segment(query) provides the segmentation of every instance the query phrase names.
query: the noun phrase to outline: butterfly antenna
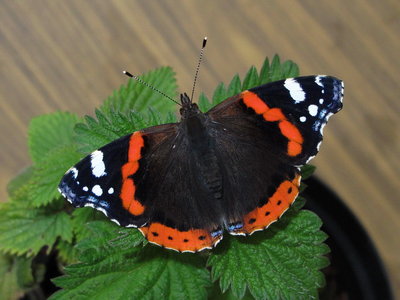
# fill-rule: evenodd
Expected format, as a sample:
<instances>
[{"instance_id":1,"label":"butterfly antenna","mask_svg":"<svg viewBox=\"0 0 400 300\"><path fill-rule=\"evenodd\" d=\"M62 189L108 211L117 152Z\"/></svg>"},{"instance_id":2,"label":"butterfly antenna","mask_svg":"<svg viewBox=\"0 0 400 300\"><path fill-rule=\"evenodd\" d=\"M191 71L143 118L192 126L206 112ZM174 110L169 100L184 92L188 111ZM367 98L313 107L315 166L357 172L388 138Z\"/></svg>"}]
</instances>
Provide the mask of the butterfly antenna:
<instances>
[{"instance_id":1,"label":"butterfly antenna","mask_svg":"<svg viewBox=\"0 0 400 300\"><path fill-rule=\"evenodd\" d=\"M204 37L201 50L200 49L200 53L195 75L194 80L191 96L190 100L193 102L193 98L196 84L198 76L201 63L205 46L206 46L207 41L207 37Z\"/></svg>"},{"instance_id":2,"label":"butterfly antenna","mask_svg":"<svg viewBox=\"0 0 400 300\"><path fill-rule=\"evenodd\" d=\"M181 106L181 104L163 92L152 86L138 77L139 76L134 75L129 72L124 70L123 73L129 77L133 78L134 79L140 83L156 92L172 101Z\"/></svg>"}]
</instances>

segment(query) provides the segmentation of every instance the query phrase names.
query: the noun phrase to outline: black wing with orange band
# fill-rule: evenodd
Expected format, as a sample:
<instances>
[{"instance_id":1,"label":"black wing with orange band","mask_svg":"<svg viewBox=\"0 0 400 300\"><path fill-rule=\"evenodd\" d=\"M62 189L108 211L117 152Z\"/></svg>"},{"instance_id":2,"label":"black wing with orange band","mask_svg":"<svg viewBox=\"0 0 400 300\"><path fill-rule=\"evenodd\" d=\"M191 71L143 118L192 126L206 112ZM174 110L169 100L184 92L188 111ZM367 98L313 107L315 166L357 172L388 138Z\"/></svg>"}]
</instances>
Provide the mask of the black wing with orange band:
<instances>
[{"instance_id":1,"label":"black wing with orange band","mask_svg":"<svg viewBox=\"0 0 400 300\"><path fill-rule=\"evenodd\" d=\"M227 179L224 188L230 196L224 197L225 205L228 211L229 224L227 229L232 234L249 234L267 227L281 216L290 206L298 195L300 183L300 176L298 167L304 164L317 154L322 139L323 129L331 115L342 109L343 82L333 77L325 76L308 76L278 81L248 90L223 102L212 109L207 113L221 129L216 132L221 133L216 137L217 145L227 167L226 174Z\"/></svg>"},{"instance_id":2,"label":"black wing with orange band","mask_svg":"<svg viewBox=\"0 0 400 300\"><path fill-rule=\"evenodd\" d=\"M323 137L323 129L330 117L342 109L342 103L344 86L342 81L334 77L321 75L291 78L270 83L244 91L240 94L225 101L211 109L208 113L213 119L223 123L235 118L242 117L241 113L244 108L258 115L258 120L277 125L281 134L285 139L286 153L293 165L303 165L318 153L319 147ZM277 142L270 146L277 146ZM279 146L274 149L280 151Z\"/></svg>"},{"instance_id":3,"label":"black wing with orange band","mask_svg":"<svg viewBox=\"0 0 400 300\"><path fill-rule=\"evenodd\" d=\"M138 228L150 242L168 248L183 252L195 252L207 248L212 248L222 237L222 229L219 222L220 212L213 213L206 200L209 192L200 185L201 177L197 173L191 150L185 140L179 132L179 124L165 124L144 129L119 139L95 151L66 172L59 186L59 190L68 201L76 207L89 206L101 211L114 222L121 226Z\"/></svg>"},{"instance_id":4,"label":"black wing with orange band","mask_svg":"<svg viewBox=\"0 0 400 300\"><path fill-rule=\"evenodd\" d=\"M133 177L141 167L146 137L148 135L152 136L152 141L160 144L167 140L172 140L176 132L176 124L166 124L159 126L151 127L144 131L138 131L126 136L120 138L98 149L86 157L66 172L59 185L59 189L63 196L76 207L92 207L102 212L113 221L119 225L126 227L140 227L146 224L149 219L146 208L147 204L142 202L135 197L137 185Z\"/></svg>"}]
</instances>

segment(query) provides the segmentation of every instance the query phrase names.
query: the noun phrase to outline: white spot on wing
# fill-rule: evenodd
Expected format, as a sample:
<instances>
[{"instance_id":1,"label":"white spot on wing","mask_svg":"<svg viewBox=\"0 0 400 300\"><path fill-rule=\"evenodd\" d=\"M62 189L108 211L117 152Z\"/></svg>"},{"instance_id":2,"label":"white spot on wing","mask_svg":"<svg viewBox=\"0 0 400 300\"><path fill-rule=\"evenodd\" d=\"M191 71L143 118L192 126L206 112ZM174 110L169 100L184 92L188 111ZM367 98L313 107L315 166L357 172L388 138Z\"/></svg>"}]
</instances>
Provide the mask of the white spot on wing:
<instances>
[{"instance_id":1,"label":"white spot on wing","mask_svg":"<svg viewBox=\"0 0 400 300\"><path fill-rule=\"evenodd\" d=\"M95 207L95 209L101 212L106 216L108 216L108 215L105 209L104 209L100 207Z\"/></svg>"},{"instance_id":2,"label":"white spot on wing","mask_svg":"<svg viewBox=\"0 0 400 300\"><path fill-rule=\"evenodd\" d=\"M95 150L91 155L91 163L92 173L95 177L99 177L103 176L107 174L105 171L105 165L103 159L103 152L98 150Z\"/></svg>"},{"instance_id":3,"label":"white spot on wing","mask_svg":"<svg viewBox=\"0 0 400 300\"><path fill-rule=\"evenodd\" d=\"M324 99L320 98L322 99L319 99L319 103L322 104L324 103Z\"/></svg>"},{"instance_id":4,"label":"white spot on wing","mask_svg":"<svg viewBox=\"0 0 400 300\"><path fill-rule=\"evenodd\" d=\"M246 236L246 234L241 232L235 232L231 231L233 232L229 232L230 235L239 236Z\"/></svg>"},{"instance_id":5,"label":"white spot on wing","mask_svg":"<svg viewBox=\"0 0 400 300\"><path fill-rule=\"evenodd\" d=\"M318 106L313 104L311 105L309 105L308 110L309 114L312 116L316 116L318 112Z\"/></svg>"},{"instance_id":6,"label":"white spot on wing","mask_svg":"<svg viewBox=\"0 0 400 300\"><path fill-rule=\"evenodd\" d=\"M320 141L317 145L317 151L321 150L320 149L320 148L322 141Z\"/></svg>"},{"instance_id":7,"label":"white spot on wing","mask_svg":"<svg viewBox=\"0 0 400 300\"><path fill-rule=\"evenodd\" d=\"M100 207L99 207L92 203L85 203L84 206L86 207L90 207L95 209L101 212L106 216L108 217L108 214L106 210Z\"/></svg>"},{"instance_id":8,"label":"white spot on wing","mask_svg":"<svg viewBox=\"0 0 400 300\"><path fill-rule=\"evenodd\" d=\"M97 196L101 196L103 194L103 190L101 189L100 185L95 185L94 187L93 185L92 192Z\"/></svg>"},{"instance_id":9,"label":"white spot on wing","mask_svg":"<svg viewBox=\"0 0 400 300\"><path fill-rule=\"evenodd\" d=\"M290 95L295 101L295 103L298 103L305 100L305 93L298 82L295 79L291 78L290 79L286 79L284 83L285 88L289 91Z\"/></svg>"},{"instance_id":10,"label":"white spot on wing","mask_svg":"<svg viewBox=\"0 0 400 300\"><path fill-rule=\"evenodd\" d=\"M88 187L86 186L85 185L82 189L82 190L87 192L88 191Z\"/></svg>"},{"instance_id":11,"label":"white spot on wing","mask_svg":"<svg viewBox=\"0 0 400 300\"><path fill-rule=\"evenodd\" d=\"M320 134L323 135L323 130L326 125L326 121L324 124L323 122L320 126Z\"/></svg>"},{"instance_id":12,"label":"white spot on wing","mask_svg":"<svg viewBox=\"0 0 400 300\"><path fill-rule=\"evenodd\" d=\"M307 160L306 163L307 163L315 157L315 154L314 156L310 156Z\"/></svg>"},{"instance_id":13,"label":"white spot on wing","mask_svg":"<svg viewBox=\"0 0 400 300\"><path fill-rule=\"evenodd\" d=\"M114 193L114 189L112 187L108 189L108 194L113 194Z\"/></svg>"},{"instance_id":14,"label":"white spot on wing","mask_svg":"<svg viewBox=\"0 0 400 300\"><path fill-rule=\"evenodd\" d=\"M307 118L304 116L302 116L298 119L302 122L305 122Z\"/></svg>"},{"instance_id":15,"label":"white spot on wing","mask_svg":"<svg viewBox=\"0 0 400 300\"><path fill-rule=\"evenodd\" d=\"M74 167L70 169L70 172L74 173L73 174L74 179L76 179L78 175L78 170Z\"/></svg>"},{"instance_id":16,"label":"white spot on wing","mask_svg":"<svg viewBox=\"0 0 400 300\"><path fill-rule=\"evenodd\" d=\"M345 82L341 81L341 95L340 102L342 102L344 93L344 83Z\"/></svg>"},{"instance_id":17,"label":"white spot on wing","mask_svg":"<svg viewBox=\"0 0 400 300\"><path fill-rule=\"evenodd\" d=\"M120 225L120 224L116 219L112 219L110 220L118 225Z\"/></svg>"},{"instance_id":18,"label":"white spot on wing","mask_svg":"<svg viewBox=\"0 0 400 300\"><path fill-rule=\"evenodd\" d=\"M324 87L324 86L321 82L321 78L326 76L316 76L315 79L316 84L320 85L318 86Z\"/></svg>"}]
</instances>

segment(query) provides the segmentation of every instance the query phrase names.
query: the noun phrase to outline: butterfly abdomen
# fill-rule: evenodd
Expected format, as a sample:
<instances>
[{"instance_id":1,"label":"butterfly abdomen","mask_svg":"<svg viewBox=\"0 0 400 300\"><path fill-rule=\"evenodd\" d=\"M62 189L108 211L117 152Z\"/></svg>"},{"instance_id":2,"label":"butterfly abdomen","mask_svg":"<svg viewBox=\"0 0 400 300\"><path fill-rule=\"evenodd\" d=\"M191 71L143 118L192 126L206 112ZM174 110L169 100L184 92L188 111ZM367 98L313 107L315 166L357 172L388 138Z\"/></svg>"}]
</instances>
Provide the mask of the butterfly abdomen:
<instances>
[{"instance_id":1,"label":"butterfly abdomen","mask_svg":"<svg viewBox=\"0 0 400 300\"><path fill-rule=\"evenodd\" d=\"M220 169L218 160L215 151L215 138L210 133L210 122L209 117L199 112L198 114L194 115L187 119L183 120L182 125L185 129L186 138L188 145L188 149L191 149L193 155L191 155L192 163L194 165L194 169L198 170L198 181L204 185L204 189L208 191L209 197L211 199L218 200L222 198L223 194L222 177L222 173ZM215 206L220 206L220 203L214 203Z\"/></svg>"}]
</instances>

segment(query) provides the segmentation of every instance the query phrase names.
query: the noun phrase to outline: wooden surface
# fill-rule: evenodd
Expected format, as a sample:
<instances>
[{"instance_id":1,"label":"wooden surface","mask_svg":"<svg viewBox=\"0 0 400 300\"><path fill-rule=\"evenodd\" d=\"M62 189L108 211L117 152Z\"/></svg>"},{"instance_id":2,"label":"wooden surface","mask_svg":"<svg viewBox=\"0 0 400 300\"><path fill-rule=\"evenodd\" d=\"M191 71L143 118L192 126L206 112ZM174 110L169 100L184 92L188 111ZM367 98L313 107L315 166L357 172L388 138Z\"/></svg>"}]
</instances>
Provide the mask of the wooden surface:
<instances>
[{"instance_id":1,"label":"wooden surface","mask_svg":"<svg viewBox=\"0 0 400 300\"><path fill-rule=\"evenodd\" d=\"M200 43L204 34L210 38L197 89L210 95L218 82L228 82L236 72L243 75L250 65L260 66L264 57L279 53L283 59L291 59L299 64L302 74L332 74L345 80L344 110L334 117L325 130L325 140L320 153L313 163L318 166L318 175L341 196L359 218L372 237L386 265L396 294L400 299L400 203L399 199L400 141L400 58L400 0L271 1L75 1L0 1L0 86L1 170L0 179L2 200L6 199L5 184L22 168L30 163L26 145L27 129L30 119L35 116L60 110L68 110L81 114L91 114L104 98L127 80L121 73L124 68L138 74L163 65L171 65L176 72L181 91L190 91Z\"/></svg>"}]
</instances>

